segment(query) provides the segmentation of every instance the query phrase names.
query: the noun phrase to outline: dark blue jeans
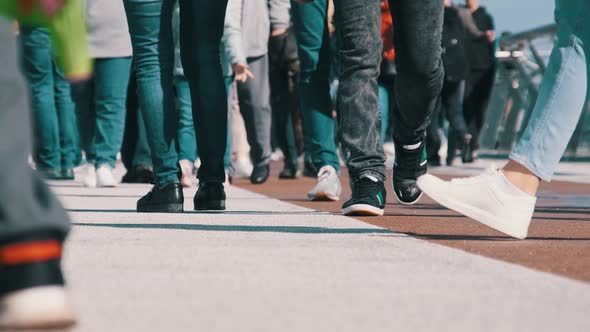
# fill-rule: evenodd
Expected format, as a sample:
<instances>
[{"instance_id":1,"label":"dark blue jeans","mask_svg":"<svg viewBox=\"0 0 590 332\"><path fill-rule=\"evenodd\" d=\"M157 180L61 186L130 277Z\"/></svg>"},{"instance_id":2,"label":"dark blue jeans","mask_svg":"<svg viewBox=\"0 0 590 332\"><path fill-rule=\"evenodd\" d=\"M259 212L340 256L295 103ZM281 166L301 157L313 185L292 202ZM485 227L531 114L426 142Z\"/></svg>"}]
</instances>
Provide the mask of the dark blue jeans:
<instances>
[{"instance_id":1,"label":"dark blue jeans","mask_svg":"<svg viewBox=\"0 0 590 332\"><path fill-rule=\"evenodd\" d=\"M125 119L127 90L129 80L131 61L131 57L122 57L118 58L107 58L95 59L93 79L84 83L76 85L73 89L77 108L82 148L85 150L87 161L93 162L97 168L102 165L115 166L117 154L121 148Z\"/></svg>"},{"instance_id":2,"label":"dark blue jeans","mask_svg":"<svg viewBox=\"0 0 590 332\"><path fill-rule=\"evenodd\" d=\"M75 166L78 160L78 144L76 119L74 103L71 96L70 85L56 65L53 59L52 47L47 30L43 28L33 28L22 25L20 31L21 55L21 66L25 77L29 83L31 98L31 105L33 113L34 135L34 151L33 155L38 169L51 170L69 169Z\"/></svg>"}]
</instances>

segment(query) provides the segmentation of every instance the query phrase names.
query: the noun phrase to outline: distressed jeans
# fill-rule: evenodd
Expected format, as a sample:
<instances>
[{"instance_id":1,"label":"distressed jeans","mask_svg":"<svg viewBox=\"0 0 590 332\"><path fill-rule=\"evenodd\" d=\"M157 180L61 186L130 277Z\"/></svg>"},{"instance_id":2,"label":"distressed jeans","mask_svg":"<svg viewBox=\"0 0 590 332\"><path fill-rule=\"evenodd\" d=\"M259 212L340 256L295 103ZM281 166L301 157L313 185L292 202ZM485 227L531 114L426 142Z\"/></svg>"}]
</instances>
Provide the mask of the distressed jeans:
<instances>
[{"instance_id":1,"label":"distressed jeans","mask_svg":"<svg viewBox=\"0 0 590 332\"><path fill-rule=\"evenodd\" d=\"M528 124L522 136L511 154L509 158L522 165L544 181L550 181L559 162L576 127L584 106L588 90L588 73L590 67L590 3L586 0L556 0L557 41L553 48L547 69L544 76L537 101Z\"/></svg>"}]
</instances>

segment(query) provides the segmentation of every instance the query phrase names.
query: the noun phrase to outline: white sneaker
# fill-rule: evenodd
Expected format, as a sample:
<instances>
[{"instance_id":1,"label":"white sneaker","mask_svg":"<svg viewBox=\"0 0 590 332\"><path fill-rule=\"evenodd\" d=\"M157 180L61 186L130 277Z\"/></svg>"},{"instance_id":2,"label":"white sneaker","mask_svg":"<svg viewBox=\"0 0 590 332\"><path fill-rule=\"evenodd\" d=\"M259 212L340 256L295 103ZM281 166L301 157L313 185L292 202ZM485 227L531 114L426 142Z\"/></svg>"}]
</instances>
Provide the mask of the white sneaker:
<instances>
[{"instance_id":1,"label":"white sneaker","mask_svg":"<svg viewBox=\"0 0 590 332\"><path fill-rule=\"evenodd\" d=\"M96 186L99 187L116 187L118 183L113 174L112 168L106 165L101 165L96 171Z\"/></svg>"},{"instance_id":2,"label":"white sneaker","mask_svg":"<svg viewBox=\"0 0 590 332\"><path fill-rule=\"evenodd\" d=\"M341 184L337 172L333 166L323 166L318 173L317 183L315 187L308 193L308 198L312 201L336 201L340 200L341 190Z\"/></svg>"},{"instance_id":3,"label":"white sneaker","mask_svg":"<svg viewBox=\"0 0 590 332\"><path fill-rule=\"evenodd\" d=\"M251 162L247 159L240 159L234 162L233 163L233 178L236 179L250 178L251 175L253 171L253 166Z\"/></svg>"},{"instance_id":4,"label":"white sneaker","mask_svg":"<svg viewBox=\"0 0 590 332\"><path fill-rule=\"evenodd\" d=\"M87 164L84 166L83 173L84 173L82 181L84 186L89 187L96 187L97 183L97 179L95 166L92 164Z\"/></svg>"},{"instance_id":5,"label":"white sneaker","mask_svg":"<svg viewBox=\"0 0 590 332\"><path fill-rule=\"evenodd\" d=\"M419 177L417 183L421 190L442 205L465 215L481 223L501 232L516 238L522 239L526 238L535 207L536 198L522 191L509 182L501 171L496 169L491 169L481 175L473 177L453 180L447 182L429 174Z\"/></svg>"},{"instance_id":6,"label":"white sneaker","mask_svg":"<svg viewBox=\"0 0 590 332\"><path fill-rule=\"evenodd\" d=\"M35 329L64 329L74 325L76 320L74 315L67 300L65 289L61 286L44 286L30 288L11 293L5 296L0 298L0 330Z\"/></svg>"}]
</instances>

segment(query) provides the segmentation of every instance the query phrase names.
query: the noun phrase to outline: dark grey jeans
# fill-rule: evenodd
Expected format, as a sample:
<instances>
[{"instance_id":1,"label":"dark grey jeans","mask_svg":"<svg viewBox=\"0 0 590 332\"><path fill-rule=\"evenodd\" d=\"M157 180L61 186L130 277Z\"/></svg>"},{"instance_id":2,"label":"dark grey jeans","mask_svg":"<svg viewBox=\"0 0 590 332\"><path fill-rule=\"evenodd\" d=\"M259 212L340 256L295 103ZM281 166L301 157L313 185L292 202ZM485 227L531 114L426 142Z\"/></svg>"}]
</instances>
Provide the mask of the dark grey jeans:
<instances>
[{"instance_id":1,"label":"dark grey jeans","mask_svg":"<svg viewBox=\"0 0 590 332\"><path fill-rule=\"evenodd\" d=\"M0 217L0 245L9 242L27 239L33 237L51 237L63 241L69 229L69 220L61 205L45 184L26 163L31 150L31 122L26 90L21 74L18 69L16 40L12 23L0 16L0 67L0 136Z\"/></svg>"},{"instance_id":2,"label":"dark grey jeans","mask_svg":"<svg viewBox=\"0 0 590 332\"><path fill-rule=\"evenodd\" d=\"M390 0L390 6L395 26L394 43L396 54L397 75L394 95L395 94L398 105L394 112L394 140L400 145L410 145L418 143L423 140L433 112L437 106L437 102L443 86L444 72L441 56L441 41L444 9L443 1L437 0Z\"/></svg>"},{"instance_id":3,"label":"dark grey jeans","mask_svg":"<svg viewBox=\"0 0 590 332\"><path fill-rule=\"evenodd\" d=\"M378 102L378 86L377 81L382 50L380 4L379 0L335 0L335 22L339 29L341 66L338 99L338 106L340 113L340 139L346 155L348 168L353 178L367 173L385 181L385 158L381 144L380 131L381 125ZM395 91L398 106L393 114L395 123L394 136L395 140L402 145L419 143L423 139L442 88L444 73L441 57L441 40L443 17L443 2L439 0L391 0L391 8L395 25L394 41L396 49L396 61L398 73Z\"/></svg>"},{"instance_id":4,"label":"dark grey jeans","mask_svg":"<svg viewBox=\"0 0 590 332\"><path fill-rule=\"evenodd\" d=\"M272 115L270 101L269 62L268 53L262 56L247 59L251 72L255 75L255 79L249 79L245 83L237 82L237 89L240 108L245 124L248 142L251 148L250 153L252 163L256 166L262 166L270 163L271 147L271 131Z\"/></svg>"}]
</instances>

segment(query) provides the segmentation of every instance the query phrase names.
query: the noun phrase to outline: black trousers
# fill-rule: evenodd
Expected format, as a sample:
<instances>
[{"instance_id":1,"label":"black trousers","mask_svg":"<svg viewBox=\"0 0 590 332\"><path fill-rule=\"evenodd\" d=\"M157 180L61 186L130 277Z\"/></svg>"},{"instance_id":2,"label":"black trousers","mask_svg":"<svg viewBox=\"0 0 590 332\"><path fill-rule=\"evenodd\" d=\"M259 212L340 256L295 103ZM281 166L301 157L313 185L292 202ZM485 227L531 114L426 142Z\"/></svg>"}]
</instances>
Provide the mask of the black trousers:
<instances>
[{"instance_id":1,"label":"black trousers","mask_svg":"<svg viewBox=\"0 0 590 332\"><path fill-rule=\"evenodd\" d=\"M485 121L486 112L493 87L495 78L496 68L494 65L487 69L474 70L470 73L466 83L466 91L464 103L464 117L469 131L472 136L472 150L477 150L479 147L479 137Z\"/></svg>"}]
</instances>

